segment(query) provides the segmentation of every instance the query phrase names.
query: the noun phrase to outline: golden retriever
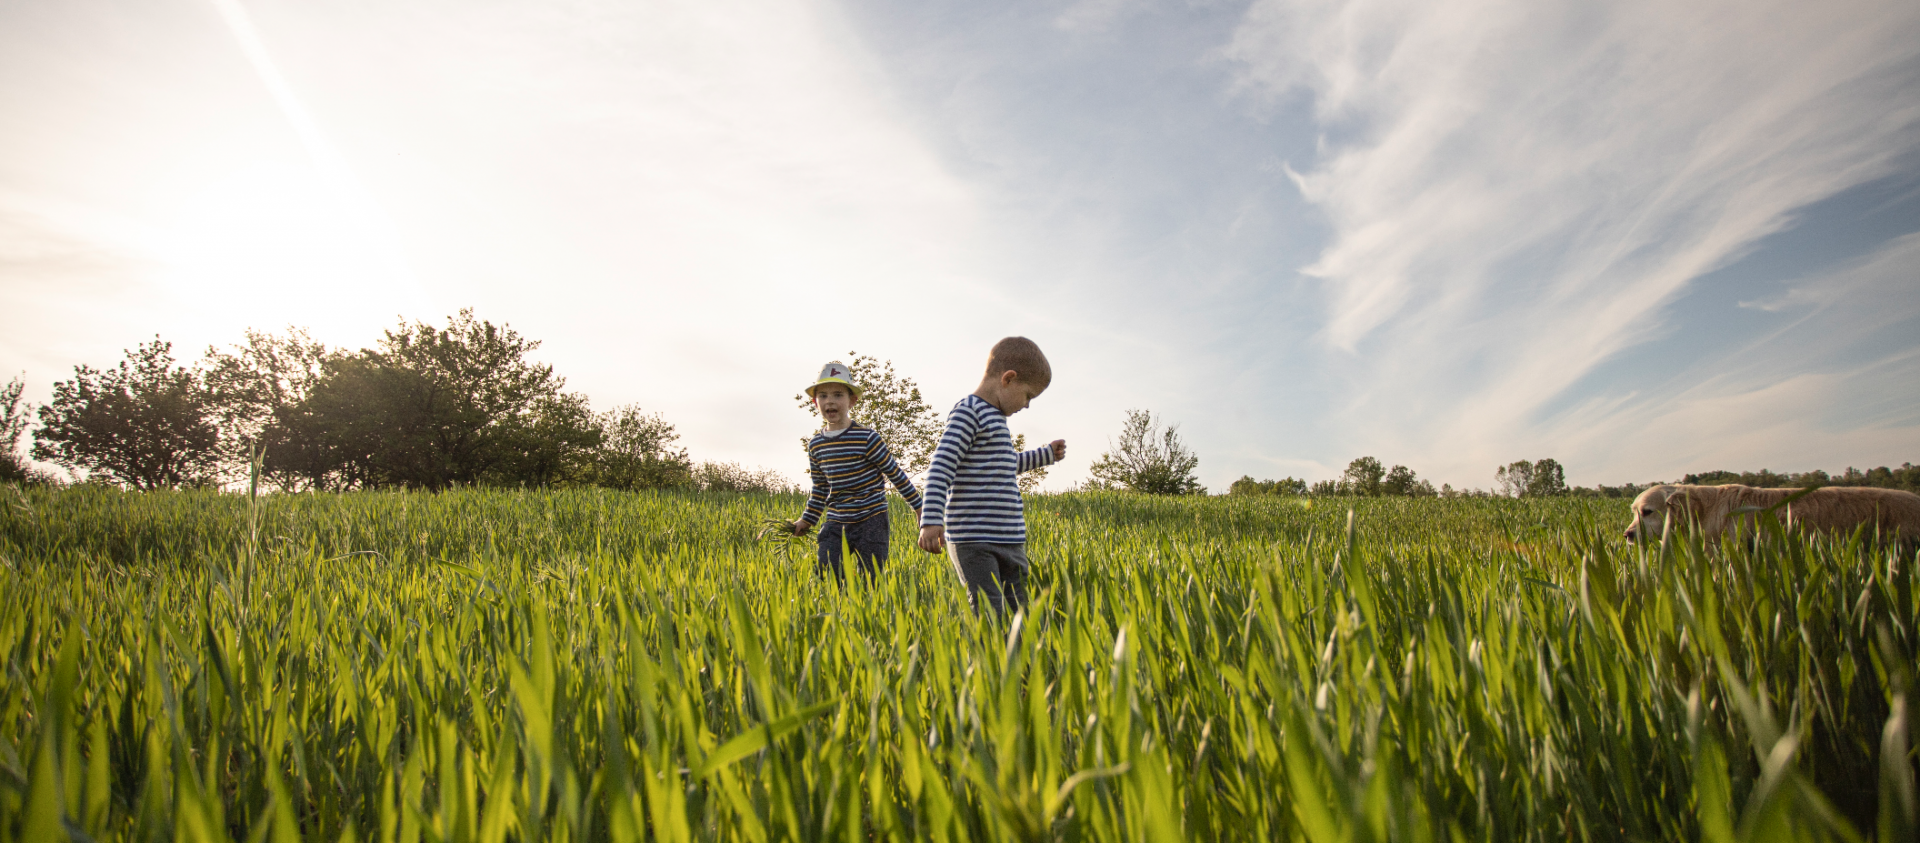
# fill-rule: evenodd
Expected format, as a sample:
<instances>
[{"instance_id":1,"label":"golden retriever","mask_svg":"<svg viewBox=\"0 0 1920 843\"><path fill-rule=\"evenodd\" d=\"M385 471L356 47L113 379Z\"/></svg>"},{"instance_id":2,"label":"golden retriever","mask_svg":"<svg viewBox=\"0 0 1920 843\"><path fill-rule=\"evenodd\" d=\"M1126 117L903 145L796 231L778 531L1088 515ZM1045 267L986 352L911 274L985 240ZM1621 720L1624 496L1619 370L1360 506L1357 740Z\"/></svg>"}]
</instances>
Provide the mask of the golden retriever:
<instances>
[{"instance_id":1,"label":"golden retriever","mask_svg":"<svg viewBox=\"0 0 1920 843\"><path fill-rule=\"evenodd\" d=\"M1708 538L1718 537L1737 524L1753 522L1738 516L1764 511L1800 490L1789 488L1758 488L1735 484L1711 486L1689 485L1660 485L1647 489L1633 501L1633 519L1623 534L1630 543L1644 537L1660 538L1670 513L1675 529L1697 529ZM1920 495L1900 490L1864 487L1826 487L1815 490L1783 507L1788 529L1848 533L1865 524L1867 531L1910 547L1920 540Z\"/></svg>"}]
</instances>

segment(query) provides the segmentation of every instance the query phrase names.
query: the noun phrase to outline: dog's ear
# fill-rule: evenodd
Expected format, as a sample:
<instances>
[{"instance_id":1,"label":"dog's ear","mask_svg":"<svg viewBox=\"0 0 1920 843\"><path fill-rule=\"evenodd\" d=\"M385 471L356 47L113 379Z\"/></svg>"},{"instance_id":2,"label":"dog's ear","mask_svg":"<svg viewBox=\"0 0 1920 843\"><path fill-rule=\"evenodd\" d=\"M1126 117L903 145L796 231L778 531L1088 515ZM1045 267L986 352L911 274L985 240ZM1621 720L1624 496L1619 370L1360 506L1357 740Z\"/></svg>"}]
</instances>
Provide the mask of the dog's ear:
<instances>
[{"instance_id":1,"label":"dog's ear","mask_svg":"<svg viewBox=\"0 0 1920 843\"><path fill-rule=\"evenodd\" d=\"M1669 513L1675 520L1696 521L1705 516L1706 505L1705 501L1686 490L1679 490L1668 496L1666 500L1666 506Z\"/></svg>"}]
</instances>

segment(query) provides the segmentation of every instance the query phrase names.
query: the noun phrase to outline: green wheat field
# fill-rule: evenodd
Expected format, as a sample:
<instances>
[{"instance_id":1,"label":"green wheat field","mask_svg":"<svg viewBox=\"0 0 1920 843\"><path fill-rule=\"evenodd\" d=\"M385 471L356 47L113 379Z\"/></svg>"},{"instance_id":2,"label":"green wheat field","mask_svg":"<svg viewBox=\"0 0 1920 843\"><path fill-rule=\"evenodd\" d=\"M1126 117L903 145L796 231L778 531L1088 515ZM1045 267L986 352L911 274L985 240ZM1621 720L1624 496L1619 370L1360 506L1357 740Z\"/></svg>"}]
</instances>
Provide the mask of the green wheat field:
<instances>
[{"instance_id":1,"label":"green wheat field","mask_svg":"<svg viewBox=\"0 0 1920 843\"><path fill-rule=\"evenodd\" d=\"M489 841L588 840L1915 840L1914 679L1920 633L1920 576L1896 547L1768 533L1755 543L1624 545L1625 503L1599 500L1164 498L1090 492L1029 499L1035 600L1024 618L976 620L944 559L910 550L910 513L895 501L893 563L879 579L840 591L814 575L809 551L755 540L760 521L799 513L800 496L484 490L262 496L0 488L0 833L5 840Z\"/></svg>"}]
</instances>

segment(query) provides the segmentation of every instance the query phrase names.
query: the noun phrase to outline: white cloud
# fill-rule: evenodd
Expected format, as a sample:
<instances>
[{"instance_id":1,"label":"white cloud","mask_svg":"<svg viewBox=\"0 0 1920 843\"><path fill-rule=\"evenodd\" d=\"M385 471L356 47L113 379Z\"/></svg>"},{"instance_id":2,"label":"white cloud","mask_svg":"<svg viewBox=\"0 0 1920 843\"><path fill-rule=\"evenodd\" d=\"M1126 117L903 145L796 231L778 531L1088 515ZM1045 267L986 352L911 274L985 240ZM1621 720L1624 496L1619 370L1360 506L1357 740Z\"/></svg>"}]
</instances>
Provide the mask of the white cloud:
<instances>
[{"instance_id":1,"label":"white cloud","mask_svg":"<svg viewBox=\"0 0 1920 843\"><path fill-rule=\"evenodd\" d=\"M1323 134L1323 156L1298 176L1304 195L1327 213L1334 235L1307 273L1322 280L1327 310L1323 338L1357 383L1344 409L1357 437L1378 449L1420 454L1440 473L1465 472L1556 445L1535 414L1610 355L1660 333L1665 309L1691 280L1742 255L1757 241L1787 226L1794 210L1881 175L1916 145L1920 101L1910 94L1920 75L1920 6L1903 3L1700 2L1543 3L1502 0L1270 2L1254 6L1225 52L1244 66L1243 89L1278 96L1302 90L1312 97Z\"/></svg>"}]
</instances>

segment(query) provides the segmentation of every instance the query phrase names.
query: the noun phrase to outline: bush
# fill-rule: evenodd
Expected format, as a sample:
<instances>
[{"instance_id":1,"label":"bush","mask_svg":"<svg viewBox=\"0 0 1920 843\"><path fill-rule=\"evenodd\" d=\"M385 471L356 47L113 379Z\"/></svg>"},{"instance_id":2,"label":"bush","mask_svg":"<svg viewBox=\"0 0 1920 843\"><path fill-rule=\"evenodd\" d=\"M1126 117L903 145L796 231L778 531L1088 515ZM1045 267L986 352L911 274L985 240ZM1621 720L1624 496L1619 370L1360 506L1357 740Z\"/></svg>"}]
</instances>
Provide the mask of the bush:
<instances>
[{"instance_id":1,"label":"bush","mask_svg":"<svg viewBox=\"0 0 1920 843\"><path fill-rule=\"evenodd\" d=\"M1256 480L1247 474L1229 486L1228 495L1281 495L1300 496L1308 494L1309 488L1307 482L1289 476L1281 480Z\"/></svg>"},{"instance_id":2,"label":"bush","mask_svg":"<svg viewBox=\"0 0 1920 843\"><path fill-rule=\"evenodd\" d=\"M619 407L598 417L598 425L604 436L603 444L596 454L596 485L619 489L663 488L689 485L694 482L694 467L685 449L672 447L679 440L675 427L658 414L644 414L637 405Z\"/></svg>"},{"instance_id":3,"label":"bush","mask_svg":"<svg viewBox=\"0 0 1920 843\"><path fill-rule=\"evenodd\" d=\"M1197 456L1182 443L1177 434L1177 425L1160 426L1147 410L1129 410L1119 441L1090 468L1092 478L1085 488L1127 489L1131 491L1165 495L1206 494L1193 472L1199 462Z\"/></svg>"},{"instance_id":4,"label":"bush","mask_svg":"<svg viewBox=\"0 0 1920 843\"><path fill-rule=\"evenodd\" d=\"M692 484L701 491L781 493L796 492L800 489L779 472L769 469L751 469L737 463L702 462L692 471Z\"/></svg>"}]
</instances>

